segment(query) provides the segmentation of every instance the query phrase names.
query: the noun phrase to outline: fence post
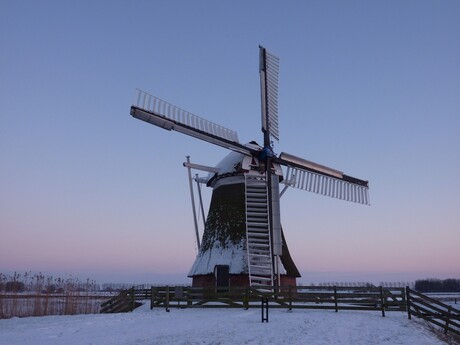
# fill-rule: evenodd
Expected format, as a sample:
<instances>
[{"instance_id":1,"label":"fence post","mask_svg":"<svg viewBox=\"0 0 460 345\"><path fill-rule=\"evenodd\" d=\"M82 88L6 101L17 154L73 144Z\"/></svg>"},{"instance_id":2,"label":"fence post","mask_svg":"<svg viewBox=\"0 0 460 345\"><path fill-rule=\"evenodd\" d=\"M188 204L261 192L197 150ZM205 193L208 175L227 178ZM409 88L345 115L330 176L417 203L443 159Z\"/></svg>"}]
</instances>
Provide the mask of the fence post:
<instances>
[{"instance_id":1,"label":"fence post","mask_svg":"<svg viewBox=\"0 0 460 345\"><path fill-rule=\"evenodd\" d=\"M408 316L409 321L411 319L411 315L410 300L410 290L409 286L406 286L406 305Z\"/></svg>"},{"instance_id":2,"label":"fence post","mask_svg":"<svg viewBox=\"0 0 460 345\"><path fill-rule=\"evenodd\" d=\"M183 287L181 286L175 286L174 292L174 296L177 300L177 307L179 308L182 300L184 296L183 291Z\"/></svg>"},{"instance_id":3,"label":"fence post","mask_svg":"<svg viewBox=\"0 0 460 345\"><path fill-rule=\"evenodd\" d=\"M187 291L187 306L191 306L193 302L192 301L193 298L191 289L193 288L188 288Z\"/></svg>"},{"instance_id":4,"label":"fence post","mask_svg":"<svg viewBox=\"0 0 460 345\"><path fill-rule=\"evenodd\" d=\"M131 313L135 308L135 290L134 285L131 289Z\"/></svg>"},{"instance_id":5,"label":"fence post","mask_svg":"<svg viewBox=\"0 0 460 345\"><path fill-rule=\"evenodd\" d=\"M151 286L151 290L150 303L150 308L152 311L154 304L154 288L155 287Z\"/></svg>"},{"instance_id":6,"label":"fence post","mask_svg":"<svg viewBox=\"0 0 460 345\"><path fill-rule=\"evenodd\" d=\"M245 290L243 300L243 305L245 310L248 310L249 308L249 288L247 287L245 287Z\"/></svg>"},{"instance_id":7,"label":"fence post","mask_svg":"<svg viewBox=\"0 0 460 345\"><path fill-rule=\"evenodd\" d=\"M292 311L292 287L290 284L289 289L289 311Z\"/></svg>"},{"instance_id":8,"label":"fence post","mask_svg":"<svg viewBox=\"0 0 460 345\"><path fill-rule=\"evenodd\" d=\"M335 312L338 312L338 303L337 292L337 288L336 286L332 287L334 288L334 298L335 308Z\"/></svg>"},{"instance_id":9,"label":"fence post","mask_svg":"<svg viewBox=\"0 0 460 345\"><path fill-rule=\"evenodd\" d=\"M263 297L262 295L261 300L261 322L267 322L268 324L268 310L269 306L268 301L268 297Z\"/></svg>"},{"instance_id":10,"label":"fence post","mask_svg":"<svg viewBox=\"0 0 460 345\"><path fill-rule=\"evenodd\" d=\"M382 286L378 287L380 288L380 293L381 307L382 317L385 317L385 299L384 295L383 288Z\"/></svg>"},{"instance_id":11,"label":"fence post","mask_svg":"<svg viewBox=\"0 0 460 345\"><path fill-rule=\"evenodd\" d=\"M401 294L401 299L400 310L402 311L406 311L407 304L406 299L406 291L404 287Z\"/></svg>"},{"instance_id":12,"label":"fence post","mask_svg":"<svg viewBox=\"0 0 460 345\"><path fill-rule=\"evenodd\" d=\"M451 317L451 314L452 306L449 306L448 310L447 311L446 323L444 329L444 334L447 334L449 329L449 325Z\"/></svg>"},{"instance_id":13,"label":"fence post","mask_svg":"<svg viewBox=\"0 0 460 345\"><path fill-rule=\"evenodd\" d=\"M166 297L165 302L166 312L169 312L170 311L169 307L170 295L169 286L166 286Z\"/></svg>"}]
</instances>

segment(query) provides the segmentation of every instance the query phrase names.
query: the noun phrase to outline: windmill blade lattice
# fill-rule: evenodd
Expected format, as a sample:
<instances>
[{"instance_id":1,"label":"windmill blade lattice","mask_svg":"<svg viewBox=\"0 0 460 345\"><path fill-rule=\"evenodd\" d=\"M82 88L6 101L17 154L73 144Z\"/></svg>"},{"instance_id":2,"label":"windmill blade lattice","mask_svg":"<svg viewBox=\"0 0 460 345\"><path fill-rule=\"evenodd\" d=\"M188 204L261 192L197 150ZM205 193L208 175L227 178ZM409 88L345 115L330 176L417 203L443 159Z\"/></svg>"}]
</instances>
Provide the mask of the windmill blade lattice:
<instances>
[{"instance_id":1,"label":"windmill blade lattice","mask_svg":"<svg viewBox=\"0 0 460 345\"><path fill-rule=\"evenodd\" d=\"M290 166L287 166L285 181L291 181L289 186L303 190L338 199L362 204L366 205L370 205L368 187L362 185L356 184L336 178L322 174Z\"/></svg>"},{"instance_id":2,"label":"windmill blade lattice","mask_svg":"<svg viewBox=\"0 0 460 345\"><path fill-rule=\"evenodd\" d=\"M260 46L260 68L261 86L262 108L262 130L269 133L270 137L279 141L278 110L278 92L279 58L276 56L270 53L264 48Z\"/></svg>"},{"instance_id":3,"label":"windmill blade lattice","mask_svg":"<svg viewBox=\"0 0 460 345\"><path fill-rule=\"evenodd\" d=\"M141 90L136 89L136 99L135 104L131 106L131 114L133 117L170 131L173 130L208 142L234 151L248 155L253 155L255 151L239 143L237 133L229 129L207 120L160 99Z\"/></svg>"},{"instance_id":4,"label":"windmill blade lattice","mask_svg":"<svg viewBox=\"0 0 460 345\"><path fill-rule=\"evenodd\" d=\"M137 95L136 100L136 104L138 108L163 116L167 119L174 121L204 132L230 141L239 142L237 133L234 131L214 123L191 113L141 90L136 89Z\"/></svg>"}]
</instances>

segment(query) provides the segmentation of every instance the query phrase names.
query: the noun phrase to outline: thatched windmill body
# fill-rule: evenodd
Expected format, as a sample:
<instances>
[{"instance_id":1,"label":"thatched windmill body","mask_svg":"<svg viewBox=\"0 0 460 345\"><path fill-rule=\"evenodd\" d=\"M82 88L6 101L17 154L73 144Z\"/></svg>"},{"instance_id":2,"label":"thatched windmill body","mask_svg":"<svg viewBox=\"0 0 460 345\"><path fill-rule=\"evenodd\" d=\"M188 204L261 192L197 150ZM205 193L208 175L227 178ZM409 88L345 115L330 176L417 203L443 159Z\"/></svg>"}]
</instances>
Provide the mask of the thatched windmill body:
<instances>
[{"instance_id":1,"label":"thatched windmill body","mask_svg":"<svg viewBox=\"0 0 460 345\"><path fill-rule=\"evenodd\" d=\"M349 176L340 171L285 153L276 156L273 151L273 140L279 140L278 121L278 73L279 59L260 46L260 76L261 90L263 146L259 146L256 142L241 145L235 132L192 114L142 91L138 90L136 104L131 107L131 116L168 130L174 130L228 149L232 151L215 168L190 163L189 159L184 165L191 169L209 171L208 179L199 179L213 189L211 202L202 238L197 233L198 255L189 273L195 286L215 285L219 286L234 285L266 286L294 285L300 274L290 255L280 221L280 184L348 201L369 205L368 188L368 181Z\"/></svg>"}]
</instances>

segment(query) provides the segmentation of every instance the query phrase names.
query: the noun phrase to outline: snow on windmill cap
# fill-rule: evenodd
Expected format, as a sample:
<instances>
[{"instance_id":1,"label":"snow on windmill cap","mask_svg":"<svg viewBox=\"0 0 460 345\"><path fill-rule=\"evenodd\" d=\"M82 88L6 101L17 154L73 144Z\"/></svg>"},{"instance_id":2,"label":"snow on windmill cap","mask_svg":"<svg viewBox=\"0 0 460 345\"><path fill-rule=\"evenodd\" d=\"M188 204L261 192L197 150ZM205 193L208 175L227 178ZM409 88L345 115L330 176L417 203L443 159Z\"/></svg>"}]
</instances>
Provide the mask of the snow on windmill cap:
<instances>
[{"instance_id":1,"label":"snow on windmill cap","mask_svg":"<svg viewBox=\"0 0 460 345\"><path fill-rule=\"evenodd\" d=\"M246 155L236 152L231 152L223 158L215 167L219 171L216 173L208 173L208 186L216 187L215 183L223 178L241 176L245 173L261 174L261 168L259 159L256 157ZM257 151L261 151L263 148L254 141L245 144L245 146ZM276 175L282 176L282 170L280 165L274 164L272 167ZM234 183L238 181L231 182L229 179L228 183Z\"/></svg>"}]
</instances>

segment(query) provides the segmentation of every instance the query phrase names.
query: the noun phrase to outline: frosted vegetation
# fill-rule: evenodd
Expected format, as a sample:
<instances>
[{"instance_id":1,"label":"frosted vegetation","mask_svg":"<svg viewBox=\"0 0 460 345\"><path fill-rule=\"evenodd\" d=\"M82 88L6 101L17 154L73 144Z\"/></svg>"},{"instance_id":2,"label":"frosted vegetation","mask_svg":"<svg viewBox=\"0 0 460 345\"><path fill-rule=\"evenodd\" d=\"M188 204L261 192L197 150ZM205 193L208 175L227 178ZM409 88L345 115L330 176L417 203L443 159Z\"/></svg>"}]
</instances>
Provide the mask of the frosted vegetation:
<instances>
[{"instance_id":1,"label":"frosted vegetation","mask_svg":"<svg viewBox=\"0 0 460 345\"><path fill-rule=\"evenodd\" d=\"M100 303L107 299L107 295L96 294L96 291L99 287L96 282L88 279L83 282L76 278L71 277L63 278L56 278L39 273L26 272L25 274L15 273L10 275L4 274L0 274L0 319L15 317L52 315L68 315L79 314L98 313L100 308Z\"/></svg>"}]
</instances>

